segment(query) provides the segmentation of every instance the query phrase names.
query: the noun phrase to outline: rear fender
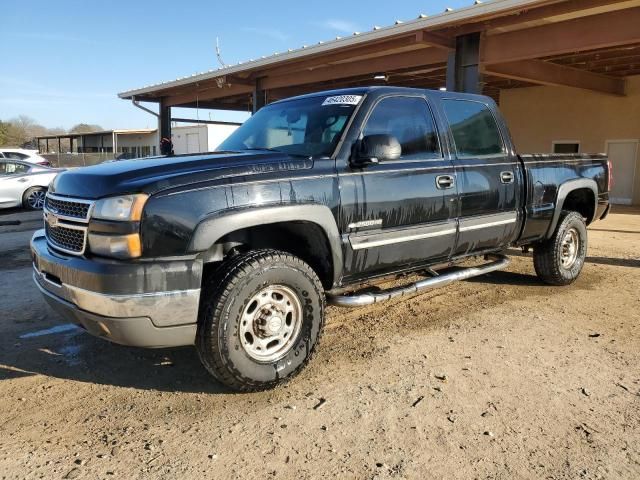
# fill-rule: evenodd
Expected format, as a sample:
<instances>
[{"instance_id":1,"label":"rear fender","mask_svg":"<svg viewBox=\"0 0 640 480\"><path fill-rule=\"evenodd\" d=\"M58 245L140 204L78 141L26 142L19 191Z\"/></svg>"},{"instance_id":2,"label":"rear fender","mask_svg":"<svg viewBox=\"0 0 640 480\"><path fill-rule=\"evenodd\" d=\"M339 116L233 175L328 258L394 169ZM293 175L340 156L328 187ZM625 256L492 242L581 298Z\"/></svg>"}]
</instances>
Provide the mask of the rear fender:
<instances>
[{"instance_id":1,"label":"rear fender","mask_svg":"<svg viewBox=\"0 0 640 480\"><path fill-rule=\"evenodd\" d=\"M560 185L557 196L555 208L551 223L547 232L546 238L550 238L554 233L562 211L563 210L564 202L571 192L581 189L590 189L593 193L594 204L593 207L593 217L587 219L587 223L594 221L597 209L598 193L597 183L592 179L581 178L568 181Z\"/></svg>"}]
</instances>

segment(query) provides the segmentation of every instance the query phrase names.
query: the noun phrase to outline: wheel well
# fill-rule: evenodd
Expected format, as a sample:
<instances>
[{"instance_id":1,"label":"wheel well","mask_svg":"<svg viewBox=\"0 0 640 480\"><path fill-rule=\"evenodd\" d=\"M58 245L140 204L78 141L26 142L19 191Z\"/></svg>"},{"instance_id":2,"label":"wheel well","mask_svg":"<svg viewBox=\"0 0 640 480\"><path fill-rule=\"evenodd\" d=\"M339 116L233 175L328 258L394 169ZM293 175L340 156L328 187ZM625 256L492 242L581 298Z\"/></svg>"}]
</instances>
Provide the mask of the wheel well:
<instances>
[{"instance_id":1,"label":"wheel well","mask_svg":"<svg viewBox=\"0 0 640 480\"><path fill-rule=\"evenodd\" d=\"M221 245L225 257L237 251L243 252L252 250L270 248L287 252L300 258L311 266L320 279L325 289L331 289L333 282L333 267L332 254L327 236L323 229L316 223L305 221L293 221L261 225L245 228L229 233L216 242L216 245Z\"/></svg>"},{"instance_id":2,"label":"wheel well","mask_svg":"<svg viewBox=\"0 0 640 480\"><path fill-rule=\"evenodd\" d=\"M562 210L574 211L580 213L585 218L588 225L592 220L595 213L595 199L593 191L588 188L582 188L571 191L566 197L562 206Z\"/></svg>"}]
</instances>

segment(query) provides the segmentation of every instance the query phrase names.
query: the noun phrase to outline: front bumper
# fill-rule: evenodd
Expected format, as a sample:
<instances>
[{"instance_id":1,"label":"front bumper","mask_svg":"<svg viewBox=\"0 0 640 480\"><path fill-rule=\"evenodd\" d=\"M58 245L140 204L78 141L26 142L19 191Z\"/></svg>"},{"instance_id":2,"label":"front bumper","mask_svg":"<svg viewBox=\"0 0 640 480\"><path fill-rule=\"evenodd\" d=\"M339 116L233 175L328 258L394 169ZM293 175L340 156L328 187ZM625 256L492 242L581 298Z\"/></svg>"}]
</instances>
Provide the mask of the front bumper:
<instances>
[{"instance_id":1,"label":"front bumper","mask_svg":"<svg viewBox=\"0 0 640 480\"><path fill-rule=\"evenodd\" d=\"M34 280L49 305L63 318L85 328L89 333L120 344L145 347L168 347L194 344L196 332L202 270L202 262L192 257L167 260L139 261L126 262L104 259L91 259L67 256L49 249L42 229L34 233L31 243L34 272Z\"/></svg>"}]
</instances>

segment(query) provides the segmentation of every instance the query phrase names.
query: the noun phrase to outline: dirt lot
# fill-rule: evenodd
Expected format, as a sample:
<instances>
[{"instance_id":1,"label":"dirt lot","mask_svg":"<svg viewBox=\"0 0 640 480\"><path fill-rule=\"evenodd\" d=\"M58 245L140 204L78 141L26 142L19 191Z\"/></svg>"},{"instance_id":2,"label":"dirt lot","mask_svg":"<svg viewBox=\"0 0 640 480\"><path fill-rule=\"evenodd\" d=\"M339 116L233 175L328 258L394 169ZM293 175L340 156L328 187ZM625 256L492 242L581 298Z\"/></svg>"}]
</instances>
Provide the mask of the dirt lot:
<instances>
[{"instance_id":1,"label":"dirt lot","mask_svg":"<svg viewBox=\"0 0 640 480\"><path fill-rule=\"evenodd\" d=\"M545 287L534 277L531 259L517 254L508 270L388 304L353 310L330 309L327 330L315 361L296 380L282 388L259 394L233 394L208 379L192 348L149 351L110 345L69 326L60 326L32 284L26 244L39 216L17 212L0 215L0 221L23 220L19 226L0 226L0 288L3 293L0 315L0 478L164 478L556 478L640 478L640 210L621 209L590 229L589 258L579 282L568 288Z\"/></svg>"}]
</instances>

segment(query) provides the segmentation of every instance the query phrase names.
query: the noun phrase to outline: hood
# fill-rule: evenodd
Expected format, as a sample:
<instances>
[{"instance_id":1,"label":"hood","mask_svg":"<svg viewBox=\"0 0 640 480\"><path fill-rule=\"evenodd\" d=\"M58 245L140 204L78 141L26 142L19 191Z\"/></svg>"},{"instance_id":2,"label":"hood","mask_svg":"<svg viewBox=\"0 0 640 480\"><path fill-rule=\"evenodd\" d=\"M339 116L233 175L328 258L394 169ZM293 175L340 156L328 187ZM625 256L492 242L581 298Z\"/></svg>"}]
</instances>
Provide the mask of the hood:
<instances>
[{"instance_id":1,"label":"hood","mask_svg":"<svg viewBox=\"0 0 640 480\"><path fill-rule=\"evenodd\" d=\"M135 193L144 193L153 194L162 190L225 178L230 178L271 173L276 172L312 168L312 160L287 155L283 153L247 151L248 152L228 152L212 154L167 156L108 162L93 166L70 170L60 173L49 188L52 193L80 198L93 199L122 194Z\"/></svg>"}]
</instances>

